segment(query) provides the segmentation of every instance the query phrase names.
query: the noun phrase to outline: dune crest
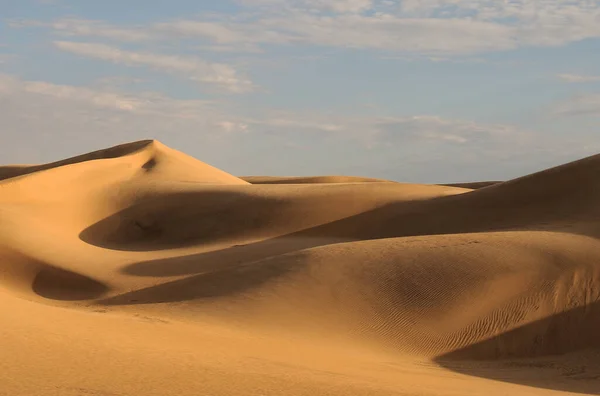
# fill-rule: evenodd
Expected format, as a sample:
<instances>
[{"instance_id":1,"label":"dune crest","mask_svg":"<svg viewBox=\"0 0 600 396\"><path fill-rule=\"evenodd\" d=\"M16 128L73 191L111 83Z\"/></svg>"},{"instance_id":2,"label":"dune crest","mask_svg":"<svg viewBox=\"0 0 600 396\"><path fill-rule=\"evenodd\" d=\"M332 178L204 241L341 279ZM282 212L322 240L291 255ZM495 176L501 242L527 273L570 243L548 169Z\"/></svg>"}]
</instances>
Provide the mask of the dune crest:
<instances>
[{"instance_id":1,"label":"dune crest","mask_svg":"<svg viewBox=\"0 0 600 396\"><path fill-rule=\"evenodd\" d=\"M12 395L128 395L267 394L324 395L489 394L550 395L560 391L583 394L600 394L600 336L600 218L599 191L600 155L505 182L422 185L346 176L287 177L236 177L153 140L144 140L41 165L0 167L0 376L0 390Z\"/></svg>"},{"instance_id":2,"label":"dune crest","mask_svg":"<svg viewBox=\"0 0 600 396\"><path fill-rule=\"evenodd\" d=\"M12 178L63 167L85 163L85 162L114 159L133 167L138 167L146 171L155 173L157 177L164 178L168 180L185 181L201 183L228 184L248 184L242 180L180 152L172 149L156 140L143 140L135 142L123 144L54 162L40 165L17 165L0 167L0 180Z\"/></svg>"}]
</instances>

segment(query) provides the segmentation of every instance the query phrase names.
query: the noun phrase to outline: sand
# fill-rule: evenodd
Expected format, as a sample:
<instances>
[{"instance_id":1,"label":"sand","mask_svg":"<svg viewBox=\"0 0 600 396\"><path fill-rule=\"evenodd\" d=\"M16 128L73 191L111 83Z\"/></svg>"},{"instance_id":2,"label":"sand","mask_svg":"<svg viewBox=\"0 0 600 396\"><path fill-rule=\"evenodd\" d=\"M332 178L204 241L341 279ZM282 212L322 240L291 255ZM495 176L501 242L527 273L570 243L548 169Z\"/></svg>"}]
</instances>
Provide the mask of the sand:
<instances>
[{"instance_id":1,"label":"sand","mask_svg":"<svg viewBox=\"0 0 600 396\"><path fill-rule=\"evenodd\" d=\"M293 178L277 177L235 177L157 142L151 140L127 144L49 164L0 167L0 395L336 395L529 395L600 394L600 155L510 181L455 186L406 184L374 179L334 176Z\"/></svg>"}]
</instances>

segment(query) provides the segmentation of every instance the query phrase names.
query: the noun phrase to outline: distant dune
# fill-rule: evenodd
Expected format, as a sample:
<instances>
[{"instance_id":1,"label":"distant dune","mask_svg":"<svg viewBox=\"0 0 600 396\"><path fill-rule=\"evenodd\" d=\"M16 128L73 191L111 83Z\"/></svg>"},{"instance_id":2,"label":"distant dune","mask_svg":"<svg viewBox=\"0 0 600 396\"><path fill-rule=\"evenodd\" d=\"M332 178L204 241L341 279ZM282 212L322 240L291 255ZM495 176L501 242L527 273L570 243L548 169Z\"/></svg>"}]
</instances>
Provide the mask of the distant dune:
<instances>
[{"instance_id":1,"label":"distant dune","mask_svg":"<svg viewBox=\"0 0 600 396\"><path fill-rule=\"evenodd\" d=\"M354 183L377 182L392 182L387 180L361 177L345 176L333 176L291 177L261 176L245 176L240 178L252 184L308 184L331 183Z\"/></svg>"},{"instance_id":2,"label":"distant dune","mask_svg":"<svg viewBox=\"0 0 600 396\"><path fill-rule=\"evenodd\" d=\"M398 183L385 180L342 176L288 177L249 176L238 178L152 140L126 144L48 164L0 166L0 395L509 395L600 394L600 180L600 155L509 181L433 185Z\"/></svg>"},{"instance_id":3,"label":"distant dune","mask_svg":"<svg viewBox=\"0 0 600 396\"><path fill-rule=\"evenodd\" d=\"M502 183L499 181L484 181L482 182L475 182L459 183L445 184L443 185L454 187L466 188L473 189L477 189L487 187L495 184Z\"/></svg>"}]
</instances>

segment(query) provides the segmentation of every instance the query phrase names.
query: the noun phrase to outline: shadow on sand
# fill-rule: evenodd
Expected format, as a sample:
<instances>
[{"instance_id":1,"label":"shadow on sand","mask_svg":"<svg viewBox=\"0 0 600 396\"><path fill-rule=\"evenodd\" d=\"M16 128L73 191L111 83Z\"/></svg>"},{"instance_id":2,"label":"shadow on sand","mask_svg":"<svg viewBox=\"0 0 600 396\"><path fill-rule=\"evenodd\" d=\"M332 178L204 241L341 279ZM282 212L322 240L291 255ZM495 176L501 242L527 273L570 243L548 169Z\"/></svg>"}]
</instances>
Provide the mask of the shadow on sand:
<instances>
[{"instance_id":1,"label":"shadow on sand","mask_svg":"<svg viewBox=\"0 0 600 396\"><path fill-rule=\"evenodd\" d=\"M490 379L548 389L589 394L600 394L600 301L589 305L571 310L545 318L498 335L494 337L445 354L435 359L436 363L446 368L459 373Z\"/></svg>"},{"instance_id":2,"label":"shadow on sand","mask_svg":"<svg viewBox=\"0 0 600 396\"><path fill-rule=\"evenodd\" d=\"M514 192L519 183L495 185L464 194L413 202L392 202L380 208L263 241L221 250L171 258L135 263L123 269L127 275L160 277L183 276L187 277L108 298L97 302L107 305L149 304L187 301L242 293L305 266L301 255L294 261L267 260L272 257L309 248L347 241L369 240L396 237L503 231L509 230L554 231L597 237L600 211L591 191L585 186L567 196L560 192L534 191ZM595 302L524 326L436 358L436 363L455 372L501 381L555 390L594 394L600 394L600 355L588 351L600 347L600 303ZM115 244L106 244L106 236L115 224L134 224L137 220L133 207L91 226L80 234L81 239L89 243L120 250L156 250L177 247L214 240L213 227L221 227L217 233L225 239L252 232L258 228L272 226L269 222L239 221L236 205L243 211L248 211L248 206L243 203L244 197L231 198L224 194L217 199L242 199L228 209L215 212L203 209L184 221L188 225L174 237L170 235L177 223L169 223L170 209L151 219L151 227L137 231L134 243L126 238ZM180 199L190 203L204 201L207 192L192 192ZM580 359L559 355L575 353L586 350L586 357ZM276 218L277 211L270 211L270 219ZM265 210L269 211L270 202L265 202Z\"/></svg>"}]
</instances>

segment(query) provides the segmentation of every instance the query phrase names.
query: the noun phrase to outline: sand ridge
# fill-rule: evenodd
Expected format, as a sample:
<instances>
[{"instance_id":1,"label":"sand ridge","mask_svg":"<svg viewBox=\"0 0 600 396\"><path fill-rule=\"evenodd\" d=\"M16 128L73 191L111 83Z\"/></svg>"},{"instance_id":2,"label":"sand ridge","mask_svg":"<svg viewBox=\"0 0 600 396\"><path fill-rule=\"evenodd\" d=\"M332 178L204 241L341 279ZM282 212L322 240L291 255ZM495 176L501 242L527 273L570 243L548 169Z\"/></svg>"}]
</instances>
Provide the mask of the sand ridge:
<instances>
[{"instance_id":1,"label":"sand ridge","mask_svg":"<svg viewBox=\"0 0 600 396\"><path fill-rule=\"evenodd\" d=\"M48 164L0 167L0 348L0 390L12 395L248 394L339 395L432 395L507 394L542 395L571 393L600 394L599 336L600 318L600 212L597 175L600 171L600 155L510 181L453 185L423 185L341 176L305 177L235 177L153 140L122 145Z\"/></svg>"}]
</instances>

